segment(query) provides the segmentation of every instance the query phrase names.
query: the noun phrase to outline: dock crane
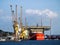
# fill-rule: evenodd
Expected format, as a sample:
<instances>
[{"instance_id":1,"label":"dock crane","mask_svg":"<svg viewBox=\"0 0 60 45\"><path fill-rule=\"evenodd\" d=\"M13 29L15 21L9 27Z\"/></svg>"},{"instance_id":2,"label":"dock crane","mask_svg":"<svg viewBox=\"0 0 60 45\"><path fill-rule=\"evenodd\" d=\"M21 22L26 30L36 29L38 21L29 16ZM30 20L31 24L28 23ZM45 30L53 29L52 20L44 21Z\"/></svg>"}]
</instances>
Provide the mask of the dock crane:
<instances>
[{"instance_id":1,"label":"dock crane","mask_svg":"<svg viewBox=\"0 0 60 45\"><path fill-rule=\"evenodd\" d=\"M22 5L20 9L21 10L20 17L20 25L21 33L19 34L19 38L26 39L28 39L29 33L28 35L29 31L28 32L27 28L26 24L24 28L22 22ZM26 23L26 18L25 21Z\"/></svg>"},{"instance_id":2,"label":"dock crane","mask_svg":"<svg viewBox=\"0 0 60 45\"><path fill-rule=\"evenodd\" d=\"M17 4L16 7L16 14L14 14L14 10L12 10L12 5L10 5L12 14L12 22L13 22L14 34L15 40L18 40L18 33L19 27L17 19Z\"/></svg>"},{"instance_id":3,"label":"dock crane","mask_svg":"<svg viewBox=\"0 0 60 45\"><path fill-rule=\"evenodd\" d=\"M14 11L12 9L12 5L10 5L12 14L12 19L14 31L14 35L16 36L14 36L16 41L22 39L28 39L28 37L29 33L28 35L29 31L24 27L23 28L22 19L22 5L20 8L21 12L20 13L20 24L18 24L18 19L17 15L18 17L17 12L17 4L16 7L16 12L14 14Z\"/></svg>"}]
</instances>

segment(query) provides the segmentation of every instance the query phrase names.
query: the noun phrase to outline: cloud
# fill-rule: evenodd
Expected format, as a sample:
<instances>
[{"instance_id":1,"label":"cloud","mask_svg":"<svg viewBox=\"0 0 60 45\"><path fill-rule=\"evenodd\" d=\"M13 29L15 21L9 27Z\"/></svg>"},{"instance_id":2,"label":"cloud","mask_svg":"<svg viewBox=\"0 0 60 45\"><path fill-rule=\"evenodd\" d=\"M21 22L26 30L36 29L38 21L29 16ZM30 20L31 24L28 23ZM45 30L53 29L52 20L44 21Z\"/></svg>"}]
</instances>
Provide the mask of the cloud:
<instances>
[{"instance_id":1,"label":"cloud","mask_svg":"<svg viewBox=\"0 0 60 45\"><path fill-rule=\"evenodd\" d=\"M48 9L44 9L46 10L42 11L44 15L45 13L48 17L52 18L57 17L58 14L57 13L52 11Z\"/></svg>"},{"instance_id":2,"label":"cloud","mask_svg":"<svg viewBox=\"0 0 60 45\"><path fill-rule=\"evenodd\" d=\"M39 10L28 9L27 8L26 13L31 14L36 14L41 15L43 13Z\"/></svg>"},{"instance_id":3,"label":"cloud","mask_svg":"<svg viewBox=\"0 0 60 45\"><path fill-rule=\"evenodd\" d=\"M27 9L26 12L28 14L32 14L41 15L45 15L49 17L49 18L53 18L57 17L58 14L57 13L50 10L51 9L39 10Z\"/></svg>"}]
</instances>

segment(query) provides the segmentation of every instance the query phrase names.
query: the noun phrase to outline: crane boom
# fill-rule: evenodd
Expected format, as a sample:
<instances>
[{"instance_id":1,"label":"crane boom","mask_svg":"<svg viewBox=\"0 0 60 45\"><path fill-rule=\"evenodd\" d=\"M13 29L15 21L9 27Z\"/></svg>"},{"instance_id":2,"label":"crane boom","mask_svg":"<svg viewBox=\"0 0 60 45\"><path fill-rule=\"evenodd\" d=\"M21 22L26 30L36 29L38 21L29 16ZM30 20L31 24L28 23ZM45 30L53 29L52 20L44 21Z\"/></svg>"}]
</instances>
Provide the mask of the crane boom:
<instances>
[{"instance_id":1,"label":"crane boom","mask_svg":"<svg viewBox=\"0 0 60 45\"><path fill-rule=\"evenodd\" d=\"M22 7L21 5L20 10L21 10L20 15L20 27L22 30Z\"/></svg>"},{"instance_id":2,"label":"crane boom","mask_svg":"<svg viewBox=\"0 0 60 45\"><path fill-rule=\"evenodd\" d=\"M16 22L18 22L17 19L18 21L17 10L17 4L16 7L16 13L15 18Z\"/></svg>"}]
</instances>

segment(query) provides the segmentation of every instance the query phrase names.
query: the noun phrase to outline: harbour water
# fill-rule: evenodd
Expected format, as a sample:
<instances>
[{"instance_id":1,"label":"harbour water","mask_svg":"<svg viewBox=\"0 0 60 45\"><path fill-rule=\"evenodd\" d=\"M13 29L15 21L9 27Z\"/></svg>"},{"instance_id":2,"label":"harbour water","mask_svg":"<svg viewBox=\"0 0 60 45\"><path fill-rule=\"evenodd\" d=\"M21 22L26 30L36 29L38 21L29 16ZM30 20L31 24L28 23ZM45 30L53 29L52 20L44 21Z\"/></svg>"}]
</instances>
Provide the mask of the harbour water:
<instances>
[{"instance_id":1,"label":"harbour water","mask_svg":"<svg viewBox=\"0 0 60 45\"><path fill-rule=\"evenodd\" d=\"M39 40L41 41L33 40L24 40L22 41L6 41L0 42L0 45L60 45L60 40Z\"/></svg>"}]
</instances>

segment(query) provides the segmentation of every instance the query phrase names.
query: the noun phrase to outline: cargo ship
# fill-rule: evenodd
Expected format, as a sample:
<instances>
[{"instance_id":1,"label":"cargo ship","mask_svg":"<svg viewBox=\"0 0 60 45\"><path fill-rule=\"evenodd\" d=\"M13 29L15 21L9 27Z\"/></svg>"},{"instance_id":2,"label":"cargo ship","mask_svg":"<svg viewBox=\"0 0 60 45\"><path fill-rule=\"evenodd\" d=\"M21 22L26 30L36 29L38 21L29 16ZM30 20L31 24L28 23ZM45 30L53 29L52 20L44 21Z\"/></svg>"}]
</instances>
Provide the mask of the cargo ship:
<instances>
[{"instance_id":1,"label":"cargo ship","mask_svg":"<svg viewBox=\"0 0 60 45\"><path fill-rule=\"evenodd\" d=\"M22 22L22 6L20 7L20 17L19 20L21 20L18 22L18 15L17 15L17 5L16 5L16 12L14 13L14 10L12 9L12 5L9 6L11 7L11 13L12 13L12 23L13 23L13 26L12 26L14 30L14 34L13 37L14 37L14 40L24 40L24 39L27 39L30 40L33 39L33 40L44 40L45 39L44 31L50 30L51 29L51 26L42 26L42 25L41 26L38 26L38 23L37 26L27 26L27 21L25 17L25 26L24 27ZM19 22L20 22L20 23ZM42 23L42 22L41 22ZM19 23L19 24L18 23Z\"/></svg>"},{"instance_id":2,"label":"cargo ship","mask_svg":"<svg viewBox=\"0 0 60 45\"><path fill-rule=\"evenodd\" d=\"M48 38L48 39L51 39L51 38L54 39L58 37L58 39L60 39L60 35L59 36L51 36L51 35L47 35L47 38L45 38L46 35L44 34L44 31L47 31L51 29L51 25L50 26L44 26L42 25L42 22L41 22L41 26L40 26L38 24L36 26L29 26L27 24L26 16L24 20L25 20L25 26L24 27L22 22L22 6L20 7L20 17L19 17L19 21L18 21L18 15L17 15L17 5L16 5L16 12L14 12L14 10L12 9L12 5L10 5L10 8L11 8L12 23L13 23L13 26L12 26L14 30L14 32L12 33L12 35L8 35L7 37L5 37L6 39L3 39L1 38L1 40L0 41L21 41L21 40L44 40ZM42 20L41 21L42 21ZM51 23L51 22L50 22Z\"/></svg>"}]
</instances>

